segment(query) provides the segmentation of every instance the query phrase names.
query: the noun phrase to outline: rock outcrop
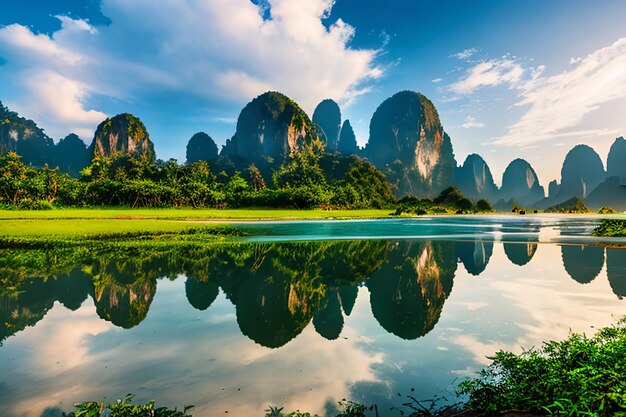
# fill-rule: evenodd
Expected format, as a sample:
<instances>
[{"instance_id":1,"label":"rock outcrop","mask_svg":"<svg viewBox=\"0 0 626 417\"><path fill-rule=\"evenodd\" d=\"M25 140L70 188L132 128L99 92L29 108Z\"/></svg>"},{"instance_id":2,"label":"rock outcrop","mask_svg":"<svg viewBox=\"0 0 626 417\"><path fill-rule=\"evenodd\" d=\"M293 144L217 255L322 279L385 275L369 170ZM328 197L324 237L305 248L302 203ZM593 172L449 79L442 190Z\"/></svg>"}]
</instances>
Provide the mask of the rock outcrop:
<instances>
[{"instance_id":1,"label":"rock outcrop","mask_svg":"<svg viewBox=\"0 0 626 417\"><path fill-rule=\"evenodd\" d=\"M204 160L204 161L215 160L218 156L218 148L213 139L209 135L204 132L198 132L191 137L186 147L186 162L191 163Z\"/></svg>"},{"instance_id":2,"label":"rock outcrop","mask_svg":"<svg viewBox=\"0 0 626 417\"><path fill-rule=\"evenodd\" d=\"M615 140L610 149L607 160L607 177L615 176L622 177L626 177L626 140L622 137L620 137Z\"/></svg>"},{"instance_id":3,"label":"rock outcrop","mask_svg":"<svg viewBox=\"0 0 626 417\"><path fill-rule=\"evenodd\" d=\"M314 111L312 121L323 131L325 138L325 151L331 153L338 151L339 138L341 123L341 114L340 109L337 103L331 99L326 99L320 102Z\"/></svg>"},{"instance_id":4,"label":"rock outcrop","mask_svg":"<svg viewBox=\"0 0 626 417\"><path fill-rule=\"evenodd\" d=\"M528 162L518 158L511 162L504 171L502 182L502 186L500 190L500 198L506 201L513 200L517 203L524 205L531 205L540 200L545 199L544 189L540 184L537 176L534 170Z\"/></svg>"},{"instance_id":5,"label":"rock outcrop","mask_svg":"<svg viewBox=\"0 0 626 417\"><path fill-rule=\"evenodd\" d=\"M606 177L603 164L599 156L594 149L586 145L577 145L568 152L564 161L561 172L561 183L553 203L560 203L574 197L586 198Z\"/></svg>"},{"instance_id":6,"label":"rock outcrop","mask_svg":"<svg viewBox=\"0 0 626 417\"><path fill-rule=\"evenodd\" d=\"M264 166L268 163L281 163L286 158L295 153L302 152L320 152L324 147L316 132L314 125L304 111L292 100L279 92L268 92L259 96L246 105L239 116L235 135L227 141L220 154L238 162L251 163Z\"/></svg>"},{"instance_id":7,"label":"rock outcrop","mask_svg":"<svg viewBox=\"0 0 626 417\"><path fill-rule=\"evenodd\" d=\"M457 168L455 179L456 185L465 196L474 200L485 198L493 202L497 201L498 193L498 189L494 182L492 174L488 165L480 155L474 154L470 154L466 159L463 165Z\"/></svg>"},{"instance_id":8,"label":"rock outcrop","mask_svg":"<svg viewBox=\"0 0 626 417\"><path fill-rule=\"evenodd\" d=\"M350 154L358 154L359 150L357 143L355 134L349 120L347 118L342 125L339 138L338 151L343 154L349 155Z\"/></svg>"},{"instance_id":9,"label":"rock outcrop","mask_svg":"<svg viewBox=\"0 0 626 417\"><path fill-rule=\"evenodd\" d=\"M97 127L92 144L89 147L88 152L91 157L100 156L129 155L139 158L150 160L155 160L155 155L154 146L144 125L139 118L127 113L117 115L112 118L108 118Z\"/></svg>"},{"instance_id":10,"label":"rock outcrop","mask_svg":"<svg viewBox=\"0 0 626 417\"><path fill-rule=\"evenodd\" d=\"M410 91L402 91L384 101L376 110L370 122L370 136L364 154L373 164L387 174L388 179L395 186L397 195L409 194L432 197L453 184L454 172L456 167L450 139L444 132L437 111L431 101L421 94Z\"/></svg>"}]
</instances>

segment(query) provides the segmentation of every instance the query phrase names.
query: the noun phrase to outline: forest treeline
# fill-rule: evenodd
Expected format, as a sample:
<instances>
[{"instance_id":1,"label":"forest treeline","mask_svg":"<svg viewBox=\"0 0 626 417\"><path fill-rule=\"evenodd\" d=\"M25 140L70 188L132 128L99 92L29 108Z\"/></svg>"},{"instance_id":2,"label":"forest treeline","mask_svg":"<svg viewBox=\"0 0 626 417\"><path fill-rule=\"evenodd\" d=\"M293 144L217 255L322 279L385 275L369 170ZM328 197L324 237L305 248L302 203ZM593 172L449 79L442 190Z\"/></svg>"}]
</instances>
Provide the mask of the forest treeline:
<instances>
[{"instance_id":1,"label":"forest treeline","mask_svg":"<svg viewBox=\"0 0 626 417\"><path fill-rule=\"evenodd\" d=\"M492 210L485 199L475 203L464 197L457 189L452 187L433 200L411 198L395 199L385 175L368 162L354 155L344 156L334 154L296 154L269 175L264 176L254 164L241 171L226 160L200 161L180 165L176 160L156 161L129 155L98 156L75 178L57 169L28 167L15 152L0 155L0 205L5 208L34 209L50 209L56 207L81 207L104 206L221 208L258 207L344 209L375 208L395 208L397 213L410 212L421 214L428 212L471 212ZM410 207L419 207L418 212Z\"/></svg>"}]
</instances>

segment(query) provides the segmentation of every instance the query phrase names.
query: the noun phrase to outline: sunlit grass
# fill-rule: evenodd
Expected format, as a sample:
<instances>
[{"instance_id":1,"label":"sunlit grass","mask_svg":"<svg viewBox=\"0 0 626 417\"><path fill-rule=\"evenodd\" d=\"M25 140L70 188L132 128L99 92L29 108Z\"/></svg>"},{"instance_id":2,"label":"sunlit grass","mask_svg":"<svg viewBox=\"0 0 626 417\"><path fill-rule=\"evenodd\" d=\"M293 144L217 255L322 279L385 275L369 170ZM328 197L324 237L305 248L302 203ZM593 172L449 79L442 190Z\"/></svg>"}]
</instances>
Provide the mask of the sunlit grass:
<instances>
[{"instance_id":1,"label":"sunlit grass","mask_svg":"<svg viewBox=\"0 0 626 417\"><path fill-rule=\"evenodd\" d=\"M7 219L91 219L129 218L136 219L142 218L161 219L215 219L238 220L277 219L327 219L338 218L342 219L359 218L375 218L388 217L391 210L387 209L337 210L326 210L316 209L312 210L266 209L177 209L171 208L153 209L112 208L82 209L64 209L41 211L15 210L0 210L0 220Z\"/></svg>"}]
</instances>

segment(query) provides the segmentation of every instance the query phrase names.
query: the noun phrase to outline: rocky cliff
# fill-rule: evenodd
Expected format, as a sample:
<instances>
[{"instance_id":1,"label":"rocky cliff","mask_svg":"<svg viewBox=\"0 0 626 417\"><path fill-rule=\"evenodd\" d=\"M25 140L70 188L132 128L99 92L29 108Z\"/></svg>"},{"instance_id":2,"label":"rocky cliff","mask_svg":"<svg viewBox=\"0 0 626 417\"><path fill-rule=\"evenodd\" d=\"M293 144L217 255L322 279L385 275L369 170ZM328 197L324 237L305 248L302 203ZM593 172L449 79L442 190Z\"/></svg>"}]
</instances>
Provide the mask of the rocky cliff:
<instances>
[{"instance_id":1,"label":"rocky cliff","mask_svg":"<svg viewBox=\"0 0 626 417\"><path fill-rule=\"evenodd\" d=\"M213 139L207 134L203 132L198 132L191 137L186 147L186 162L191 163L203 160L206 161L217 159L218 155L218 148Z\"/></svg>"},{"instance_id":2,"label":"rocky cliff","mask_svg":"<svg viewBox=\"0 0 626 417\"><path fill-rule=\"evenodd\" d=\"M314 111L312 120L315 125L319 126L325 138L325 151L331 153L338 151L339 138L341 123L341 114L340 109L337 103L330 99L326 99L320 102Z\"/></svg>"},{"instance_id":3,"label":"rocky cliff","mask_svg":"<svg viewBox=\"0 0 626 417\"><path fill-rule=\"evenodd\" d=\"M497 201L498 193L498 189L494 182L492 174L488 165L480 155L474 154L470 154L466 159L462 166L457 169L455 177L456 184L462 193L467 197L474 200L485 198L493 202Z\"/></svg>"},{"instance_id":4,"label":"rocky cliff","mask_svg":"<svg viewBox=\"0 0 626 417\"><path fill-rule=\"evenodd\" d=\"M354 132L349 120L346 119L342 125L339 138L338 151L343 154L358 154L359 150Z\"/></svg>"},{"instance_id":5,"label":"rocky cliff","mask_svg":"<svg viewBox=\"0 0 626 417\"><path fill-rule=\"evenodd\" d=\"M615 139L615 140L610 149L607 160L607 177L615 176L622 177L626 177L626 141L623 137L619 137Z\"/></svg>"},{"instance_id":6,"label":"rocky cliff","mask_svg":"<svg viewBox=\"0 0 626 417\"><path fill-rule=\"evenodd\" d=\"M527 161L518 158L511 162L507 167L503 175L502 184L500 191L500 198L506 201L513 200L518 203L524 205L531 205L545 198L544 189L540 184L537 176L534 170Z\"/></svg>"},{"instance_id":7,"label":"rocky cliff","mask_svg":"<svg viewBox=\"0 0 626 417\"><path fill-rule=\"evenodd\" d=\"M53 140L44 133L43 129L39 128L34 121L21 117L15 112L11 111L0 102L0 155L12 151L16 152L22 156L22 160L25 164L40 167L46 164L52 165L52 157L54 146Z\"/></svg>"},{"instance_id":8,"label":"rocky cliff","mask_svg":"<svg viewBox=\"0 0 626 417\"><path fill-rule=\"evenodd\" d=\"M89 156L131 155L135 157L151 160L155 160L155 153L153 144L145 127L139 118L127 113L117 115L112 118L108 118L97 127L92 144L88 147Z\"/></svg>"},{"instance_id":9,"label":"rocky cliff","mask_svg":"<svg viewBox=\"0 0 626 417\"><path fill-rule=\"evenodd\" d=\"M384 101L376 110L370 122L370 136L364 154L373 164L386 173L390 181L395 186L397 195L410 194L433 197L453 183L455 162L450 139L444 132L437 111L431 101L421 94L410 91L402 91Z\"/></svg>"},{"instance_id":10,"label":"rocky cliff","mask_svg":"<svg viewBox=\"0 0 626 417\"><path fill-rule=\"evenodd\" d=\"M278 92L267 92L256 98L246 105L239 115L235 135L226 142L221 154L229 157L233 160L264 165L270 162L281 162L290 155L300 152L320 152L324 147L316 132L314 125L304 111L292 100Z\"/></svg>"}]
</instances>

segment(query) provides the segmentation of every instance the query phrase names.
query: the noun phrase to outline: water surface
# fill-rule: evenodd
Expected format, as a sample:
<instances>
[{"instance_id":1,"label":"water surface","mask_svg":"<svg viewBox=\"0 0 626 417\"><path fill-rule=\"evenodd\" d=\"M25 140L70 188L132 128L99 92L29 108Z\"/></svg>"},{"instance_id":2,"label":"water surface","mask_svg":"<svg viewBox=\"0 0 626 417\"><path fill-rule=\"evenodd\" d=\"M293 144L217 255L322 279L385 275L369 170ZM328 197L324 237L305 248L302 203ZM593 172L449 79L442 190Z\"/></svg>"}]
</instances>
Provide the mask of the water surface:
<instances>
[{"instance_id":1,"label":"water surface","mask_svg":"<svg viewBox=\"0 0 626 417\"><path fill-rule=\"evenodd\" d=\"M119 397L132 391L140 402L156 398L160 405L178 406L196 404L194 416L261 416L270 404L325 414L342 398L378 404L381 415L398 416L408 394L423 399L447 394L457 382L488 363L486 356L501 348L519 351L548 339L566 337L570 329L589 333L626 313L626 249L601 245L625 243L624 239L598 239L587 236L598 220L592 217L510 216L470 217L457 216L383 221L258 223L237 225L250 235L224 244L94 255L56 250L11 252L0 267L1 273L26 277L19 289L3 288L0 296L0 401L7 416L40 416L61 409L69 412L73 401Z\"/></svg>"}]
</instances>

